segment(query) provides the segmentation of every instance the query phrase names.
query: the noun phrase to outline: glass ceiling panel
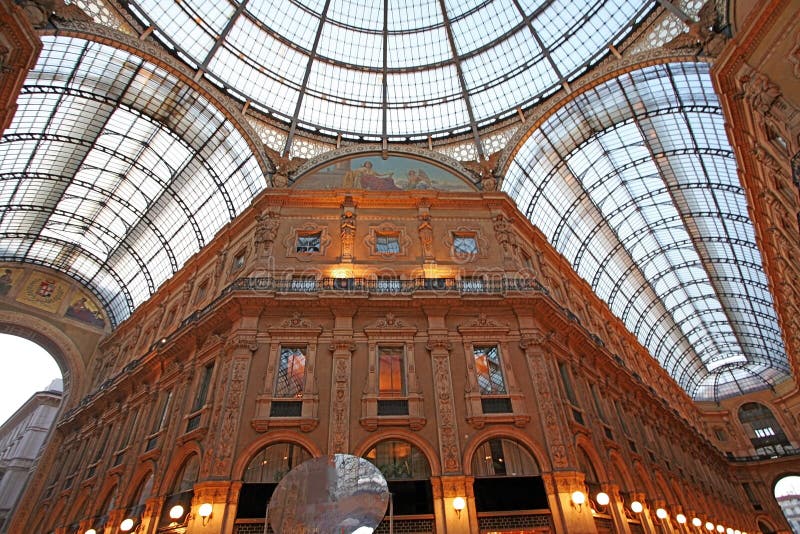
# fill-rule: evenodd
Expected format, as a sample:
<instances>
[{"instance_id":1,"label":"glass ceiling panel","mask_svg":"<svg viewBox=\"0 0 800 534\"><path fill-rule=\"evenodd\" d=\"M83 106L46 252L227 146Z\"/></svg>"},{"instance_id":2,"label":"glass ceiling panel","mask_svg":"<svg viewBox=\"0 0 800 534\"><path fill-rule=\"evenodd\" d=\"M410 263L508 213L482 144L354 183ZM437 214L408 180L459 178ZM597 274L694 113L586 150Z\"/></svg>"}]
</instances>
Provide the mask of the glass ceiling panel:
<instances>
[{"instance_id":1,"label":"glass ceiling panel","mask_svg":"<svg viewBox=\"0 0 800 534\"><path fill-rule=\"evenodd\" d=\"M81 39L46 36L38 65L31 72L18 100L19 111L0 142L0 260L32 262L65 272L94 291L109 311L112 326L120 323L236 215L242 212L267 183L244 138L217 108L161 69L124 51ZM219 10L198 1L197 16L222 16ZM173 7L163 11L177 18Z\"/></svg>"},{"instance_id":2,"label":"glass ceiling panel","mask_svg":"<svg viewBox=\"0 0 800 534\"><path fill-rule=\"evenodd\" d=\"M579 96L550 117L522 146L509 169L502 186L564 256L667 371L697 400L715 400L768 387L789 376L788 362L744 196L706 64L683 63L648 67L605 83Z\"/></svg>"},{"instance_id":3,"label":"glass ceiling panel","mask_svg":"<svg viewBox=\"0 0 800 534\"><path fill-rule=\"evenodd\" d=\"M365 0L244 0L227 2L131 0L125 4L145 26L155 26L154 36L239 99L245 98L283 120L328 135L387 137L400 140L417 135L453 135L491 122L530 105L556 90L607 55L610 45L618 45L659 2L652 0L568 0L521 2L514 0L386 0L382 3ZM392 113L383 114L383 109L416 109L404 120ZM384 75L389 86L386 99L383 92ZM362 115L357 110L366 103L369 112Z\"/></svg>"}]
</instances>

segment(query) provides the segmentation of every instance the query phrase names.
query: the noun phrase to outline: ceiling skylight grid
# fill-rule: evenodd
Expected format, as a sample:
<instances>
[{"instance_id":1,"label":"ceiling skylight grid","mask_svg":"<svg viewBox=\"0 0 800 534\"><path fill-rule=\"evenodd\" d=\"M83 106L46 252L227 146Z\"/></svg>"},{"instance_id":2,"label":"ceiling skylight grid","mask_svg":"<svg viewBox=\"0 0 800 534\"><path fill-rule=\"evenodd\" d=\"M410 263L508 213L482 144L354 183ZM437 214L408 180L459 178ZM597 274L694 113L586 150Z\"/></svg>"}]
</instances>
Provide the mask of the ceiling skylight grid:
<instances>
[{"instance_id":1,"label":"ceiling skylight grid","mask_svg":"<svg viewBox=\"0 0 800 534\"><path fill-rule=\"evenodd\" d=\"M742 191L705 64L677 64L643 69L606 83L575 99L546 121L520 149L502 187L524 204L519 204L592 287L688 393L702 400L714 400L741 388L769 385L788 375L789 369ZM767 382L749 380L746 373L730 371L731 367L758 370ZM740 376L746 382L731 386L726 381Z\"/></svg>"},{"instance_id":2,"label":"ceiling skylight grid","mask_svg":"<svg viewBox=\"0 0 800 534\"><path fill-rule=\"evenodd\" d=\"M130 0L127 6L173 48L238 98L251 99L254 108L267 110L282 120L331 135L404 138L424 135L443 136L472 130L540 100L544 96L561 89L562 79L570 79L607 54L609 44L617 44L656 3L651 0L564 1L527 3L516 0L486 0L478 3L432 0L369 2L362 0L332 0L324 16L325 2L256 0L240 3L229 1L213 8L198 0L163 2L151 0ZM385 102L382 96L385 45L390 95ZM309 60L314 74L308 85L301 83ZM404 119L397 113L382 113L384 109L412 109ZM371 109L374 104L379 109L360 116L359 107ZM546 44L546 54L537 43L537 35ZM415 87L409 94L396 88ZM313 95L313 102L306 105L307 95ZM459 78L465 70L463 88ZM297 102L304 102L296 115ZM314 41L320 39L313 56ZM388 17L384 28L384 8Z\"/></svg>"},{"instance_id":3,"label":"ceiling skylight grid","mask_svg":"<svg viewBox=\"0 0 800 534\"><path fill-rule=\"evenodd\" d=\"M240 213L267 184L244 139L219 110L162 70L121 50L75 38L45 37L40 62L30 75L18 101L19 112L0 143L0 258L50 266L75 278L94 291L109 311L112 324L117 324L217 233L218 229Z\"/></svg>"}]
</instances>

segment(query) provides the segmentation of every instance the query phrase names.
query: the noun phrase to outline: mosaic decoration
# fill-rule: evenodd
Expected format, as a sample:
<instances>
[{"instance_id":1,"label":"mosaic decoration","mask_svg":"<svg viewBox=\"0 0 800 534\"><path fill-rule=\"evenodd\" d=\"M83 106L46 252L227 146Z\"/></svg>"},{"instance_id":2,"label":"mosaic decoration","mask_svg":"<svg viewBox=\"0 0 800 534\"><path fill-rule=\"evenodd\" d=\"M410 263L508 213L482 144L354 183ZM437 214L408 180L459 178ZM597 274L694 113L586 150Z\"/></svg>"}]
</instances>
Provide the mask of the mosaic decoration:
<instances>
[{"instance_id":1,"label":"mosaic decoration","mask_svg":"<svg viewBox=\"0 0 800 534\"><path fill-rule=\"evenodd\" d=\"M64 283L58 281L55 277L44 275L40 273L34 273L30 278L18 296L16 300L20 302L55 314L59 309L66 295L67 287Z\"/></svg>"},{"instance_id":2,"label":"mosaic decoration","mask_svg":"<svg viewBox=\"0 0 800 534\"><path fill-rule=\"evenodd\" d=\"M448 191L470 191L474 190L466 181L453 173L435 165L415 158L399 156L389 156L386 160L377 154L368 156L348 157L337 160L324 167L312 171L297 180L294 187L298 189L361 189L383 191L433 190Z\"/></svg>"},{"instance_id":3,"label":"mosaic decoration","mask_svg":"<svg viewBox=\"0 0 800 534\"><path fill-rule=\"evenodd\" d=\"M20 275L23 271L19 269L13 269L6 267L0 267L0 297L4 297L8 296L14 285L19 279Z\"/></svg>"},{"instance_id":4,"label":"mosaic decoration","mask_svg":"<svg viewBox=\"0 0 800 534\"><path fill-rule=\"evenodd\" d=\"M73 295L70 305L66 308L65 316L88 324L100 328L104 328L106 323L104 316L99 307L95 305L87 295L77 290Z\"/></svg>"}]
</instances>

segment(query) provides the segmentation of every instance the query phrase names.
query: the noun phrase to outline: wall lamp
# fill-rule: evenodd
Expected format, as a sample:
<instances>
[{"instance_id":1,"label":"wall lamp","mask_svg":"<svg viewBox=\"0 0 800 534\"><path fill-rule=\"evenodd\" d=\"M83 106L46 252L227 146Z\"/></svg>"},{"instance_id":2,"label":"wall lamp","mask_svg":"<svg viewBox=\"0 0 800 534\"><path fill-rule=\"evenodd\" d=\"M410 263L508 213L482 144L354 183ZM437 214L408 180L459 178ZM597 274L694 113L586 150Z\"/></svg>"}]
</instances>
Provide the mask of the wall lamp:
<instances>
[{"instance_id":1,"label":"wall lamp","mask_svg":"<svg viewBox=\"0 0 800 534\"><path fill-rule=\"evenodd\" d=\"M700 518L696 517L695 516L692 520L692 525L699 528L702 524L702 520Z\"/></svg>"},{"instance_id":2,"label":"wall lamp","mask_svg":"<svg viewBox=\"0 0 800 534\"><path fill-rule=\"evenodd\" d=\"M680 513L676 515L676 521L680 524L686 524L687 520L686 516L684 514Z\"/></svg>"},{"instance_id":3,"label":"wall lamp","mask_svg":"<svg viewBox=\"0 0 800 534\"><path fill-rule=\"evenodd\" d=\"M709 531L713 531L714 529L714 524L711 522L709 521L705 523L705 528Z\"/></svg>"},{"instance_id":4,"label":"wall lamp","mask_svg":"<svg viewBox=\"0 0 800 534\"><path fill-rule=\"evenodd\" d=\"M656 511L656 515L658 519L662 520L667 519L668 515L667 511L663 508L658 508Z\"/></svg>"},{"instance_id":5,"label":"wall lamp","mask_svg":"<svg viewBox=\"0 0 800 534\"><path fill-rule=\"evenodd\" d=\"M459 519L462 511L466 506L466 502L464 498L459 496L454 498L453 503L453 507Z\"/></svg>"},{"instance_id":6,"label":"wall lamp","mask_svg":"<svg viewBox=\"0 0 800 534\"><path fill-rule=\"evenodd\" d=\"M202 523L205 527L212 515L213 509L213 505L207 502L200 505L198 509L198 514L202 519Z\"/></svg>"},{"instance_id":7,"label":"wall lamp","mask_svg":"<svg viewBox=\"0 0 800 534\"><path fill-rule=\"evenodd\" d=\"M139 529L134 529L137 525L137 524L135 519L129 517L123 520L120 524L119 528L121 532L128 532L135 531Z\"/></svg>"},{"instance_id":8,"label":"wall lamp","mask_svg":"<svg viewBox=\"0 0 800 534\"><path fill-rule=\"evenodd\" d=\"M84 534L97 534L97 531L94 529L92 528L85 530Z\"/></svg>"},{"instance_id":9,"label":"wall lamp","mask_svg":"<svg viewBox=\"0 0 800 534\"><path fill-rule=\"evenodd\" d=\"M585 494L581 491L576 491L571 494L571 501L573 508L577 508L580 512L582 505L586 502L586 498Z\"/></svg>"},{"instance_id":10,"label":"wall lamp","mask_svg":"<svg viewBox=\"0 0 800 534\"><path fill-rule=\"evenodd\" d=\"M630 503L630 508L632 512L637 513L637 514L642 512L643 510L643 505L638 501L635 500Z\"/></svg>"}]
</instances>

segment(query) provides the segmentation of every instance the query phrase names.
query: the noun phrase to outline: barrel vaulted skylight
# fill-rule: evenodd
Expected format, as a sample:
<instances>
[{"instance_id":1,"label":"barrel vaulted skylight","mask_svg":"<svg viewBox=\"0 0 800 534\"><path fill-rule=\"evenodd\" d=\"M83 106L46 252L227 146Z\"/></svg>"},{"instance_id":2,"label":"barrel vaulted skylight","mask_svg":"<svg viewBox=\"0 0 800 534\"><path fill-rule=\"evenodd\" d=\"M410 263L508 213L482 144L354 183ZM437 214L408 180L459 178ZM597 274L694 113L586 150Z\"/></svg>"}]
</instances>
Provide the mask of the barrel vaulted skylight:
<instances>
[{"instance_id":1,"label":"barrel vaulted skylight","mask_svg":"<svg viewBox=\"0 0 800 534\"><path fill-rule=\"evenodd\" d=\"M736 162L724 130L722 111L712 87L707 64L684 63L654 66L624 75L580 95L558 111L530 136L515 156L502 187L539 228L677 382L696 400L715 400L771 386L789 375L789 366L745 198L736 170Z\"/></svg>"},{"instance_id":2,"label":"barrel vaulted skylight","mask_svg":"<svg viewBox=\"0 0 800 534\"><path fill-rule=\"evenodd\" d=\"M114 325L123 320L215 235L218 230L246 208L256 194L266 187L266 180L247 143L231 122L206 99L165 71L125 51L81 39L44 36L44 48L19 97L15 119L0 141L0 259L29 262L55 268L82 282L102 300Z\"/></svg>"},{"instance_id":3,"label":"barrel vaulted skylight","mask_svg":"<svg viewBox=\"0 0 800 534\"><path fill-rule=\"evenodd\" d=\"M129 0L125 5L146 26L155 28L154 35L194 67L230 93L290 124L331 135L362 136L367 140L419 138L471 131L533 104L557 90L609 53L657 3L645 0L483 0L477 1L435 0L180 0Z\"/></svg>"}]
</instances>

